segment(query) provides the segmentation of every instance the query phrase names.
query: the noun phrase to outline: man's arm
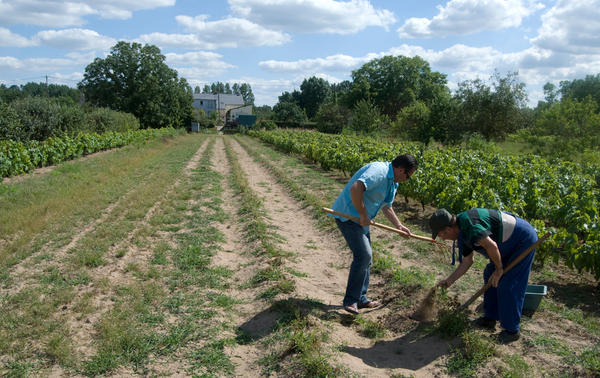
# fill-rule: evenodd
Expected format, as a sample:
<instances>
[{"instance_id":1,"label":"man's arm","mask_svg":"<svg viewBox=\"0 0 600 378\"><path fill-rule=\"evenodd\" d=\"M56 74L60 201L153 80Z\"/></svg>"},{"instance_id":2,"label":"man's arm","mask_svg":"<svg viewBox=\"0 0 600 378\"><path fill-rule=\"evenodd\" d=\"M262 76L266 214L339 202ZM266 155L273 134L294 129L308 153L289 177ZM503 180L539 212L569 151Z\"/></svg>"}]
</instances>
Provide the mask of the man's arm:
<instances>
[{"instance_id":1,"label":"man's arm","mask_svg":"<svg viewBox=\"0 0 600 378\"><path fill-rule=\"evenodd\" d=\"M406 237L411 234L410 230L401 223L397 217L392 207L388 206L383 206L382 211L386 218L398 229L408 234Z\"/></svg>"},{"instance_id":2,"label":"man's arm","mask_svg":"<svg viewBox=\"0 0 600 378\"><path fill-rule=\"evenodd\" d=\"M358 212L360 216L360 225L364 226L368 226L373 222L369 219L364 202L364 193L366 188L363 182L357 179L350 188L350 194L352 202L355 208Z\"/></svg>"},{"instance_id":3,"label":"man's arm","mask_svg":"<svg viewBox=\"0 0 600 378\"><path fill-rule=\"evenodd\" d=\"M474 251L470 255L464 256L462 261L452 274L447 278L439 282L437 285L443 287L449 287L457 280L466 273L473 263L474 259Z\"/></svg>"},{"instance_id":4,"label":"man's arm","mask_svg":"<svg viewBox=\"0 0 600 378\"><path fill-rule=\"evenodd\" d=\"M497 287L500 279L503 273L503 264L502 264L500 252L496 243L488 236L484 237L478 242L486 251L488 256L495 266L495 270L490 277L489 281L490 280L493 287Z\"/></svg>"}]
</instances>

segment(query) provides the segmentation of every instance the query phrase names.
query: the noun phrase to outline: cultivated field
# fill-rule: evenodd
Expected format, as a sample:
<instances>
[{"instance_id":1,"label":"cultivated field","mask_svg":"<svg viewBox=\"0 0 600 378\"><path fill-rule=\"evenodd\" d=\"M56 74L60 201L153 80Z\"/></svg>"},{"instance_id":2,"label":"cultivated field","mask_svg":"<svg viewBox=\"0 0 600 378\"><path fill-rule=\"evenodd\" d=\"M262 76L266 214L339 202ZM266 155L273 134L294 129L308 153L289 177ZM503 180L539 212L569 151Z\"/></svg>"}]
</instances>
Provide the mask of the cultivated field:
<instances>
[{"instance_id":1,"label":"cultivated field","mask_svg":"<svg viewBox=\"0 0 600 378\"><path fill-rule=\"evenodd\" d=\"M600 290L594 278L557 265L535 266L529 282L547 285L549 292L536 312L523 317L521 340L509 345L497 345L491 332L477 329L447 310L469 298L480 286L484 260L479 256L468 274L437 298L439 313L434 322L422 323L410 317L436 281L451 272L449 250L437 251L428 243L411 240L375 228L371 230L374 249L370 297L384 302L382 309L364 310L355 318L341 308L351 256L334 224L320 209L331 205L347 180L341 172L327 172L296 157L283 154L249 137L196 134L165 138L94 155L21 178L5 180L0 189L0 374L8 376L341 376L388 377L503 376L511 377L600 376ZM398 196L394 207L402 220L417 234L428 235L426 220L433 210ZM471 308L473 317L480 299Z\"/></svg>"}]
</instances>

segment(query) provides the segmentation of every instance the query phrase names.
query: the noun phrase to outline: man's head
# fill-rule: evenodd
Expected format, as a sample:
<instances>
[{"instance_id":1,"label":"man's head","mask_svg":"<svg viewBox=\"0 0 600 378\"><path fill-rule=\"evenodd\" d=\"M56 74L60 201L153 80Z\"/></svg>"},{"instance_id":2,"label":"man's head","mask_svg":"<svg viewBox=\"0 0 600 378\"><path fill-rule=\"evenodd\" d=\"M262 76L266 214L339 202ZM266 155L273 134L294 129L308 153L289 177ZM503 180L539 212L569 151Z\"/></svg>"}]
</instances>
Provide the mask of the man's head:
<instances>
[{"instance_id":1,"label":"man's head","mask_svg":"<svg viewBox=\"0 0 600 378\"><path fill-rule=\"evenodd\" d=\"M456 223L455 218L452 214L445 209L439 209L429 218L429 224L432 231L432 238L435 239L439 233L441 237L445 239L453 239L453 235L447 235L446 228L452 226Z\"/></svg>"},{"instance_id":2,"label":"man's head","mask_svg":"<svg viewBox=\"0 0 600 378\"><path fill-rule=\"evenodd\" d=\"M401 182L409 179L414 173L418 167L417 161L412 155L406 154L397 156L392 162L392 165L394 169L394 182Z\"/></svg>"}]
</instances>

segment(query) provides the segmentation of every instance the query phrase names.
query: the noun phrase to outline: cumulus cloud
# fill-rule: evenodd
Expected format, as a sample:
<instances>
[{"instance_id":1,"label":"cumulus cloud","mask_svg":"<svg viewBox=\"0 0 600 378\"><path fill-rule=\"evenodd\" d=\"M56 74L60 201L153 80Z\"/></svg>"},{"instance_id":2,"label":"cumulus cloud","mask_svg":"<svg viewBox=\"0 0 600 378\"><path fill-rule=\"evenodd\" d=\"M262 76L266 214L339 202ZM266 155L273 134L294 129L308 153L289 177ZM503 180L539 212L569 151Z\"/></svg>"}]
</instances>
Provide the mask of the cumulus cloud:
<instances>
[{"instance_id":1,"label":"cumulus cloud","mask_svg":"<svg viewBox=\"0 0 600 378\"><path fill-rule=\"evenodd\" d=\"M139 42L154 44L163 47L169 47L193 49L209 49L245 47L270 46L282 45L292 40L288 34L268 29L244 19L236 18L228 18L216 21L207 21L208 16L204 15L193 17L180 15L175 18L191 34L178 34L156 33L144 34L137 38Z\"/></svg>"},{"instance_id":2,"label":"cumulus cloud","mask_svg":"<svg viewBox=\"0 0 600 378\"><path fill-rule=\"evenodd\" d=\"M270 60L259 62L260 67L270 72L277 73L311 73L327 71L328 72L348 72L367 62L378 55L374 54L361 57L354 57L341 54L337 54L323 58L304 59L295 61L286 61Z\"/></svg>"},{"instance_id":3,"label":"cumulus cloud","mask_svg":"<svg viewBox=\"0 0 600 378\"><path fill-rule=\"evenodd\" d=\"M352 34L371 26L387 28L396 21L392 12L384 9L375 9L368 0L354 0L346 1L324 0L228 0L234 14L269 28L302 33Z\"/></svg>"},{"instance_id":4,"label":"cumulus cloud","mask_svg":"<svg viewBox=\"0 0 600 378\"><path fill-rule=\"evenodd\" d=\"M26 38L17 34L12 33L11 31L5 28L0 27L0 47L23 47L32 46L33 42Z\"/></svg>"},{"instance_id":5,"label":"cumulus cloud","mask_svg":"<svg viewBox=\"0 0 600 378\"><path fill-rule=\"evenodd\" d=\"M538 31L538 35L530 41L534 46L558 52L565 52L576 55L586 55L592 53L600 53L600 8L600 1L596 0L581 0L577 1L559 0L557 4L542 16L542 26Z\"/></svg>"},{"instance_id":6,"label":"cumulus cloud","mask_svg":"<svg viewBox=\"0 0 600 378\"><path fill-rule=\"evenodd\" d=\"M86 29L66 29L64 30L47 30L39 32L31 39L37 44L35 45L49 46L62 49L71 50L103 50L108 49L116 43L115 39L101 35L95 31Z\"/></svg>"},{"instance_id":7,"label":"cumulus cloud","mask_svg":"<svg viewBox=\"0 0 600 378\"><path fill-rule=\"evenodd\" d=\"M223 56L219 54L212 52L197 51L180 54L172 53L165 54L167 64L177 70L179 74L191 83L205 81L209 78L219 75L228 70L237 67L222 60Z\"/></svg>"},{"instance_id":8,"label":"cumulus cloud","mask_svg":"<svg viewBox=\"0 0 600 378\"><path fill-rule=\"evenodd\" d=\"M125 0L121 1L107 0L64 1L56 0L1 0L0 5L0 25L27 24L48 27L57 27L80 26L86 23L84 18L91 15L97 15L103 18L114 19L129 19L134 11L174 5L176 0L147 0L143 1L133 0Z\"/></svg>"},{"instance_id":9,"label":"cumulus cloud","mask_svg":"<svg viewBox=\"0 0 600 378\"><path fill-rule=\"evenodd\" d=\"M410 18L398 29L398 33L401 38L426 38L453 35L464 35L479 32L485 30L495 30L520 26L523 18L542 8L542 4L534 0L450 0L445 7L438 6L439 13L431 19L423 18Z\"/></svg>"},{"instance_id":10,"label":"cumulus cloud","mask_svg":"<svg viewBox=\"0 0 600 378\"><path fill-rule=\"evenodd\" d=\"M70 59L60 58L34 58L22 59L6 56L4 57L0 57L0 70L5 71L13 71L21 73L24 72L39 72L41 66L45 72L65 69L66 68L72 68L79 65L79 63Z\"/></svg>"}]
</instances>

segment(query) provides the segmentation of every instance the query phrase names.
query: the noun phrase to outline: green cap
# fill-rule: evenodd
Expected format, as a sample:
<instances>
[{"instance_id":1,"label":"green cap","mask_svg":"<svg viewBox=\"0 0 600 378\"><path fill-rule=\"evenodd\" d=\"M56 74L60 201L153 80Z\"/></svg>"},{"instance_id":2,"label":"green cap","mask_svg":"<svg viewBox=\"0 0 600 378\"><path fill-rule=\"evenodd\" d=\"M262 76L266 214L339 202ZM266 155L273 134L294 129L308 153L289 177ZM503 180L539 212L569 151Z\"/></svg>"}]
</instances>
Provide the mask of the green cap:
<instances>
[{"instance_id":1,"label":"green cap","mask_svg":"<svg viewBox=\"0 0 600 378\"><path fill-rule=\"evenodd\" d=\"M452 214L445 209L439 209L429 218L429 224L432 231L432 238L435 239L438 233L446 227L451 225L452 219Z\"/></svg>"}]
</instances>

